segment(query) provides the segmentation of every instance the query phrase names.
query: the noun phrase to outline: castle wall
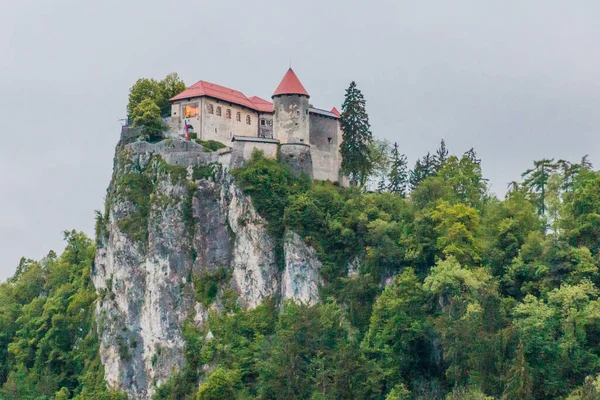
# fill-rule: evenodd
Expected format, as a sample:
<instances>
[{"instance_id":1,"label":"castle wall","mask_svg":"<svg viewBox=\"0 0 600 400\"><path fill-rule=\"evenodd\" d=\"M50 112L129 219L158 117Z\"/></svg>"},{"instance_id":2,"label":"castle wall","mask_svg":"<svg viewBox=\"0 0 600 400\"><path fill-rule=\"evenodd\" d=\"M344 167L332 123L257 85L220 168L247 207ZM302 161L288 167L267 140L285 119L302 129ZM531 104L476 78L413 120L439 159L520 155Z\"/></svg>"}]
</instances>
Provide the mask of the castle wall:
<instances>
[{"instance_id":1,"label":"castle wall","mask_svg":"<svg viewBox=\"0 0 600 400\"><path fill-rule=\"evenodd\" d=\"M192 125L199 138L203 140L215 140L228 145L233 135L252 136L258 136L259 113L255 111L238 105L207 97L203 97L176 102L172 106L172 111L173 121L180 117L172 125L180 125L179 129L183 130L183 126L182 122L185 117L185 105L190 104L198 104L199 110L198 116L187 119L189 124ZM221 116L218 115L218 107L221 107ZM237 113L240 112L240 121L237 121ZM227 110L230 110L230 118L227 117ZM247 116L250 116L250 124L247 123ZM209 112L212 105L212 114Z\"/></svg>"},{"instance_id":2,"label":"castle wall","mask_svg":"<svg viewBox=\"0 0 600 400\"><path fill-rule=\"evenodd\" d=\"M280 162L288 165L293 173L297 175L305 173L312 178L314 177L313 171L314 171L311 147L306 144L295 143L297 144L280 144L279 151Z\"/></svg>"},{"instance_id":3,"label":"castle wall","mask_svg":"<svg viewBox=\"0 0 600 400\"><path fill-rule=\"evenodd\" d=\"M273 122L273 126L274 138L280 140L281 143L301 143L308 144L309 140L309 106L308 97L296 95L280 95L273 99L275 112Z\"/></svg>"},{"instance_id":4,"label":"castle wall","mask_svg":"<svg viewBox=\"0 0 600 400\"><path fill-rule=\"evenodd\" d=\"M266 141L252 140L252 138L236 138L232 145L231 168L239 168L244 165L244 163L250 160L253 152L255 149L263 151L265 158L277 158L278 144L275 140Z\"/></svg>"},{"instance_id":5,"label":"castle wall","mask_svg":"<svg viewBox=\"0 0 600 400\"><path fill-rule=\"evenodd\" d=\"M259 119L258 132L258 136L264 138L273 138L273 113L260 113ZM263 126L263 120L265 121Z\"/></svg>"},{"instance_id":6,"label":"castle wall","mask_svg":"<svg viewBox=\"0 0 600 400\"><path fill-rule=\"evenodd\" d=\"M340 129L338 120L310 112L310 141L312 157L313 175L314 179L322 180L339 181L340 158L339 153L339 146L341 139Z\"/></svg>"}]
</instances>

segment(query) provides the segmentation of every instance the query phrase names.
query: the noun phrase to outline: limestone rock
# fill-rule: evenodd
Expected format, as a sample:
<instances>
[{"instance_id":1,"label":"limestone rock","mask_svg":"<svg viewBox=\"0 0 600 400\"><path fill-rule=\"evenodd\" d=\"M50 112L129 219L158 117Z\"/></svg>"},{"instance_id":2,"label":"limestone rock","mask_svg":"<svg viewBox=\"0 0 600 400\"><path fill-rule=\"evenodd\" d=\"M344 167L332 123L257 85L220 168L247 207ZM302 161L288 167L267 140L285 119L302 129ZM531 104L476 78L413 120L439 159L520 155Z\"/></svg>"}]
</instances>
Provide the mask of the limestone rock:
<instances>
[{"instance_id":1,"label":"limestone rock","mask_svg":"<svg viewBox=\"0 0 600 400\"><path fill-rule=\"evenodd\" d=\"M274 241L268 234L265 221L256 211L250 198L242 192L227 169L226 154L206 154L195 148L195 144L168 143L164 141L155 145L137 142L118 148L113 178L108 192L104 231L98 239L98 248L92 273L93 282L100 296L96 309L101 357L109 387L123 390L134 399L150 399L157 388L184 366L184 344L182 326L188 319L201 329L207 323L209 311L221 311L223 307L220 297L225 289L233 289L240 306L247 309L255 307L268 297L293 300L310 304L318 302L319 271L321 267L314 250L293 232L287 232L284 241L284 271L278 268ZM227 280L220 283L219 292L211 305L197 302L193 280L221 269L227 270ZM146 191L147 208L133 202L127 192L136 190L138 182ZM194 173L194 167L204 168L200 175ZM209 331L205 337L210 340L213 334Z\"/></svg>"}]
</instances>

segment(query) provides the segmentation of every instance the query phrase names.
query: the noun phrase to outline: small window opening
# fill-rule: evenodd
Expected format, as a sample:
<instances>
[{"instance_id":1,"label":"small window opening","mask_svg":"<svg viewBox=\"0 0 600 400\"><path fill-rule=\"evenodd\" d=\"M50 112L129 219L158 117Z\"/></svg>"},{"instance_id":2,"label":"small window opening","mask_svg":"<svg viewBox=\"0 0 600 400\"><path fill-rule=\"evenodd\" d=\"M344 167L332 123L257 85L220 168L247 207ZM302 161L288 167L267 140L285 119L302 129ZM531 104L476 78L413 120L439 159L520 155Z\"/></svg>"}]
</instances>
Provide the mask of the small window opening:
<instances>
[{"instance_id":1,"label":"small window opening","mask_svg":"<svg viewBox=\"0 0 600 400\"><path fill-rule=\"evenodd\" d=\"M265 126L266 125L266 121L263 119L261 119L260 124L261 122L261 126Z\"/></svg>"},{"instance_id":2,"label":"small window opening","mask_svg":"<svg viewBox=\"0 0 600 400\"><path fill-rule=\"evenodd\" d=\"M219 105L216 109L216 114L217 116L221 116L222 115L222 111L220 106Z\"/></svg>"},{"instance_id":3,"label":"small window opening","mask_svg":"<svg viewBox=\"0 0 600 400\"><path fill-rule=\"evenodd\" d=\"M208 113L210 114L214 114L214 109L213 104L208 104Z\"/></svg>"},{"instance_id":4,"label":"small window opening","mask_svg":"<svg viewBox=\"0 0 600 400\"><path fill-rule=\"evenodd\" d=\"M241 120L241 114L242 113L238 112L236 114L236 119L239 123Z\"/></svg>"},{"instance_id":5,"label":"small window opening","mask_svg":"<svg viewBox=\"0 0 600 400\"><path fill-rule=\"evenodd\" d=\"M246 118L246 123L249 125L251 125L251 118L249 114Z\"/></svg>"},{"instance_id":6,"label":"small window opening","mask_svg":"<svg viewBox=\"0 0 600 400\"><path fill-rule=\"evenodd\" d=\"M330 136L328 139L328 143L332 143L332 139Z\"/></svg>"},{"instance_id":7,"label":"small window opening","mask_svg":"<svg viewBox=\"0 0 600 400\"><path fill-rule=\"evenodd\" d=\"M227 109L226 112L226 117L227 119L231 119L231 109Z\"/></svg>"}]
</instances>

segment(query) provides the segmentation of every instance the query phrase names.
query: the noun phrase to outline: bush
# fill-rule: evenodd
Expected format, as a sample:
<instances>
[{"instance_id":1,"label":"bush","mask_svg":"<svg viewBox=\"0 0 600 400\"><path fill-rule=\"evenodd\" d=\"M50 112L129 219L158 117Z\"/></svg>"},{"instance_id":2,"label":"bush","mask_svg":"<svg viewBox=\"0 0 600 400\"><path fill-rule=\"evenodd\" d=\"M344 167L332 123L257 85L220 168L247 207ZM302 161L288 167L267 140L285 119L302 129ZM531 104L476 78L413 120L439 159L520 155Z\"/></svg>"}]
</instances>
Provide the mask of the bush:
<instances>
[{"instance_id":1,"label":"bush","mask_svg":"<svg viewBox=\"0 0 600 400\"><path fill-rule=\"evenodd\" d=\"M206 149L212 152L216 151L223 148L224 148L228 147L219 141L211 140L206 141L198 139L195 137L191 139L196 139L195 142L201 145Z\"/></svg>"},{"instance_id":2,"label":"bush","mask_svg":"<svg viewBox=\"0 0 600 400\"><path fill-rule=\"evenodd\" d=\"M197 400L231 400L236 398L236 388L240 387L241 379L241 375L239 371L219 368L209 376L206 380L200 387L197 396Z\"/></svg>"}]
</instances>

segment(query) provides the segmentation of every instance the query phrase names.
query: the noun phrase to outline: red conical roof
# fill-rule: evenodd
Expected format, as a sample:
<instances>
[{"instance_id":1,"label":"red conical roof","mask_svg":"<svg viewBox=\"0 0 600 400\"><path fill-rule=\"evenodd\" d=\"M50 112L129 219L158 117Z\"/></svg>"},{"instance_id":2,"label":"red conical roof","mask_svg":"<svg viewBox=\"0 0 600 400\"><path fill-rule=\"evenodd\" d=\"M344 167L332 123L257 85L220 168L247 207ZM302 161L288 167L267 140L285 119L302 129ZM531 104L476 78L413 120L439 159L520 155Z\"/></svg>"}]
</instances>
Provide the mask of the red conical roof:
<instances>
[{"instance_id":1,"label":"red conical roof","mask_svg":"<svg viewBox=\"0 0 600 400\"><path fill-rule=\"evenodd\" d=\"M285 75L273 95L273 97L278 96L276 95L291 94L304 95L310 97L306 90L292 69L290 68Z\"/></svg>"},{"instance_id":2,"label":"red conical roof","mask_svg":"<svg viewBox=\"0 0 600 400\"><path fill-rule=\"evenodd\" d=\"M334 108L333 106L333 110L332 108L331 113L335 114L337 117L341 117L341 115L335 106Z\"/></svg>"}]
</instances>

